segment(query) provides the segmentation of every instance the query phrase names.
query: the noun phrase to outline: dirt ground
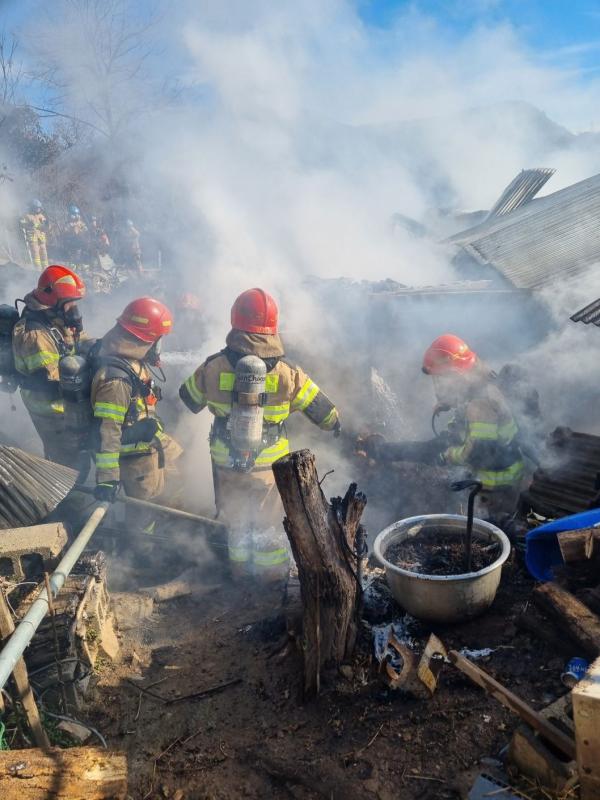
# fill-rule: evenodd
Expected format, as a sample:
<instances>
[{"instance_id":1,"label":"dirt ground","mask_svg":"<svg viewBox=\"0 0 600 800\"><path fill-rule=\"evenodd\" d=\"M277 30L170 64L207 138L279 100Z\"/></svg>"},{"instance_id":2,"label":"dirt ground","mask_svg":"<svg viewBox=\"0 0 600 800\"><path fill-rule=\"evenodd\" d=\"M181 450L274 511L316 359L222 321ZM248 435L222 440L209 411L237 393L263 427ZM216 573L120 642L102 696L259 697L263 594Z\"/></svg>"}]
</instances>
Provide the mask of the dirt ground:
<instances>
[{"instance_id":1,"label":"dirt ground","mask_svg":"<svg viewBox=\"0 0 600 800\"><path fill-rule=\"evenodd\" d=\"M229 583L214 562L205 570L198 594L157 604L148 619L138 620L130 597L115 595L120 617L122 656L121 664L103 663L83 714L100 728L110 747L128 752L131 799L222 800L233 798L369 798L413 800L465 797L483 760L498 757L508 743L518 720L450 665L444 665L437 693L428 701L388 689L376 669L369 623L365 622L356 662L328 681L318 699L303 705L301 694L301 660L298 648L287 645L282 589ZM514 560L505 565L501 589L492 609L485 616L464 624L433 629L448 648L495 649L490 656L477 662L533 706L539 709L566 692L559 679L565 660L548 646L517 630L514 620L528 602L532 583ZM386 621L402 618L401 610L393 606L366 610L370 620ZM240 681L211 696L175 702L178 698L235 679ZM413 623L410 633L423 645L433 628ZM148 578L139 571L136 579L141 586ZM152 697L136 687L149 687Z\"/></svg>"}]
</instances>

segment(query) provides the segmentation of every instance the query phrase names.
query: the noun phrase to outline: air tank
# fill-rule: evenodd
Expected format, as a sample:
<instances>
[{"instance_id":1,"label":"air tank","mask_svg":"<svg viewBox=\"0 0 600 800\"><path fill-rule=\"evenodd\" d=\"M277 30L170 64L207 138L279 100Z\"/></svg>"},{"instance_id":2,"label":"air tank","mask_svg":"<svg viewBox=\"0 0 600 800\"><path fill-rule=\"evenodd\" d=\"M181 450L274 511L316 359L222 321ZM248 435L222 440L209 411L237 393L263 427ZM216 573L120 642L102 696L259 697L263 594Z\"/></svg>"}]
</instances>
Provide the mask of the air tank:
<instances>
[{"instance_id":1,"label":"air tank","mask_svg":"<svg viewBox=\"0 0 600 800\"><path fill-rule=\"evenodd\" d=\"M233 449L239 453L248 453L257 452L262 449L263 429L263 405L267 371L265 362L259 357L249 354L238 361L235 370L234 390L230 425L231 445Z\"/></svg>"}]
</instances>

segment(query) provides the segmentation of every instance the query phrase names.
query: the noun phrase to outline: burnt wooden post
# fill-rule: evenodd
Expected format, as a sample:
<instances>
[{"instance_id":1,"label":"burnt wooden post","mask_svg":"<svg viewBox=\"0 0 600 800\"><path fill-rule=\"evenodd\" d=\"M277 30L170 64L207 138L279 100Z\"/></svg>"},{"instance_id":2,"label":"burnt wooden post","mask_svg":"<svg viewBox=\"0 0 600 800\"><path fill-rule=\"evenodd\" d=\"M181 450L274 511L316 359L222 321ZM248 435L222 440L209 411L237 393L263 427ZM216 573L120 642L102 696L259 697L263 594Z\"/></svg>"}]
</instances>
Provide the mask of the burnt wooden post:
<instances>
[{"instance_id":1,"label":"burnt wooden post","mask_svg":"<svg viewBox=\"0 0 600 800\"><path fill-rule=\"evenodd\" d=\"M360 519L367 501L365 495L357 491L356 484L351 484L344 498L334 498L329 505L320 487L313 454L308 450L299 450L274 463L273 470L286 515L284 524L298 568L303 610L304 695L309 697L319 693L322 668L336 667L352 654L356 640L360 604L362 592L357 574L357 559L355 553L355 540L360 527Z\"/></svg>"},{"instance_id":2,"label":"burnt wooden post","mask_svg":"<svg viewBox=\"0 0 600 800\"><path fill-rule=\"evenodd\" d=\"M36 746L43 749L48 749L50 745L48 738L41 721L39 711L29 682L27 669L23 657L20 657L16 663L13 672L13 678L17 692L17 696L21 703L35 742ZM0 648L15 630L13 619L6 598L0 588Z\"/></svg>"}]
</instances>

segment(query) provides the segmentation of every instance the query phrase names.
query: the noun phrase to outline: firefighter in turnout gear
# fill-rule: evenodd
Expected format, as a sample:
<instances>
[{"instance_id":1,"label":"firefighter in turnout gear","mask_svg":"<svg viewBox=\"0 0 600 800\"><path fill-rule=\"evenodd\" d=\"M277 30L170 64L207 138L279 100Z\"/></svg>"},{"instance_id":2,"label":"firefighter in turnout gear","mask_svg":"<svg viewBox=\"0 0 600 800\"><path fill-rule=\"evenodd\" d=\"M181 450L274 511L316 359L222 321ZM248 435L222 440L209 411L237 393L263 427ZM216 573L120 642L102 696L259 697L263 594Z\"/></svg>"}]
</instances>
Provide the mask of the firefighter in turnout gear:
<instances>
[{"instance_id":1,"label":"firefighter in turnout gear","mask_svg":"<svg viewBox=\"0 0 600 800\"><path fill-rule=\"evenodd\" d=\"M62 246L67 260L74 264L80 265L84 258L88 240L88 230L87 226L81 217L80 209L75 205L71 204L68 209L68 219L61 238Z\"/></svg>"},{"instance_id":2,"label":"firefighter in turnout gear","mask_svg":"<svg viewBox=\"0 0 600 800\"><path fill-rule=\"evenodd\" d=\"M229 525L228 548L233 574L261 574L267 577L278 577L287 572L289 559L285 538L281 529L283 512L272 469L272 464L291 451L284 424L291 413L300 411L323 430L339 432L340 426L337 410L328 398L300 367L292 365L285 359L283 345L278 333L278 309L272 297L260 288L254 288L243 293L236 299L231 312L232 329L227 336L225 348L207 359L180 387L179 394L186 406L196 414L206 407L214 416L210 437L210 445L217 512Z\"/></svg>"},{"instance_id":3,"label":"firefighter in turnout gear","mask_svg":"<svg viewBox=\"0 0 600 800\"><path fill-rule=\"evenodd\" d=\"M31 202L27 213L21 218L20 222L25 238L31 260L34 267L41 271L48 267L48 258L46 245L48 229L48 221L43 209L42 203L36 199Z\"/></svg>"},{"instance_id":4,"label":"firefighter in turnout gear","mask_svg":"<svg viewBox=\"0 0 600 800\"><path fill-rule=\"evenodd\" d=\"M21 376L20 383L21 398L43 443L45 458L73 467L79 466L79 445L64 434L64 409L59 386L59 361L64 356L74 353L82 334L82 319L76 302L85 296L85 285L78 275L62 265L51 265L41 274L36 289L25 296L23 311L13 330L12 341L15 368Z\"/></svg>"},{"instance_id":5,"label":"firefighter in turnout gear","mask_svg":"<svg viewBox=\"0 0 600 800\"><path fill-rule=\"evenodd\" d=\"M149 297L142 297L131 302L118 319L116 324L103 338L96 355L96 369L91 388L91 398L95 427L96 499L114 501L121 485L128 496L149 500L164 494L166 481L175 471L175 462L182 450L178 443L163 431L161 422L156 413L156 404L162 396L154 382L152 368L160 368L160 343L163 336L171 333L172 321L170 310L159 301ZM137 512L134 518L135 524L150 533L154 528L153 514L149 514L142 520Z\"/></svg>"},{"instance_id":6,"label":"firefighter in turnout gear","mask_svg":"<svg viewBox=\"0 0 600 800\"><path fill-rule=\"evenodd\" d=\"M482 482L483 489L478 499L477 515L485 519L498 520L499 516L514 512L525 468L518 441L519 432L511 410L497 384L495 378L463 340L453 334L446 334L437 338L426 351L423 360L423 372L432 376L438 403L454 411L451 438L439 459L442 463L466 468L471 478Z\"/></svg>"}]
</instances>

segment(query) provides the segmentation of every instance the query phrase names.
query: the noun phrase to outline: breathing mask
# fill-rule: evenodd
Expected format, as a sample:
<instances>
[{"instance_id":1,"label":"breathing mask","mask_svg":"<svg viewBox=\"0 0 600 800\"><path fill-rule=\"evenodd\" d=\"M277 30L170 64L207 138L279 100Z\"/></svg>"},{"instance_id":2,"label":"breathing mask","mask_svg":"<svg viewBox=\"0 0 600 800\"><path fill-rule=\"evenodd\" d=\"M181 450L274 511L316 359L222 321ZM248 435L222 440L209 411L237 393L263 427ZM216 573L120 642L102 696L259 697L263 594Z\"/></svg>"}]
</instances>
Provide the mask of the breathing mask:
<instances>
[{"instance_id":1,"label":"breathing mask","mask_svg":"<svg viewBox=\"0 0 600 800\"><path fill-rule=\"evenodd\" d=\"M75 303L66 309L64 307L60 309L59 313L66 327L67 327L73 330L75 334L80 334L83 330L83 319L79 308Z\"/></svg>"},{"instance_id":2,"label":"breathing mask","mask_svg":"<svg viewBox=\"0 0 600 800\"><path fill-rule=\"evenodd\" d=\"M162 348L162 337L159 337L152 345L147 352L144 358L145 363L154 377L162 382L166 382L166 378L160 360L160 356ZM158 374L151 368L154 367L158 370Z\"/></svg>"}]
</instances>

